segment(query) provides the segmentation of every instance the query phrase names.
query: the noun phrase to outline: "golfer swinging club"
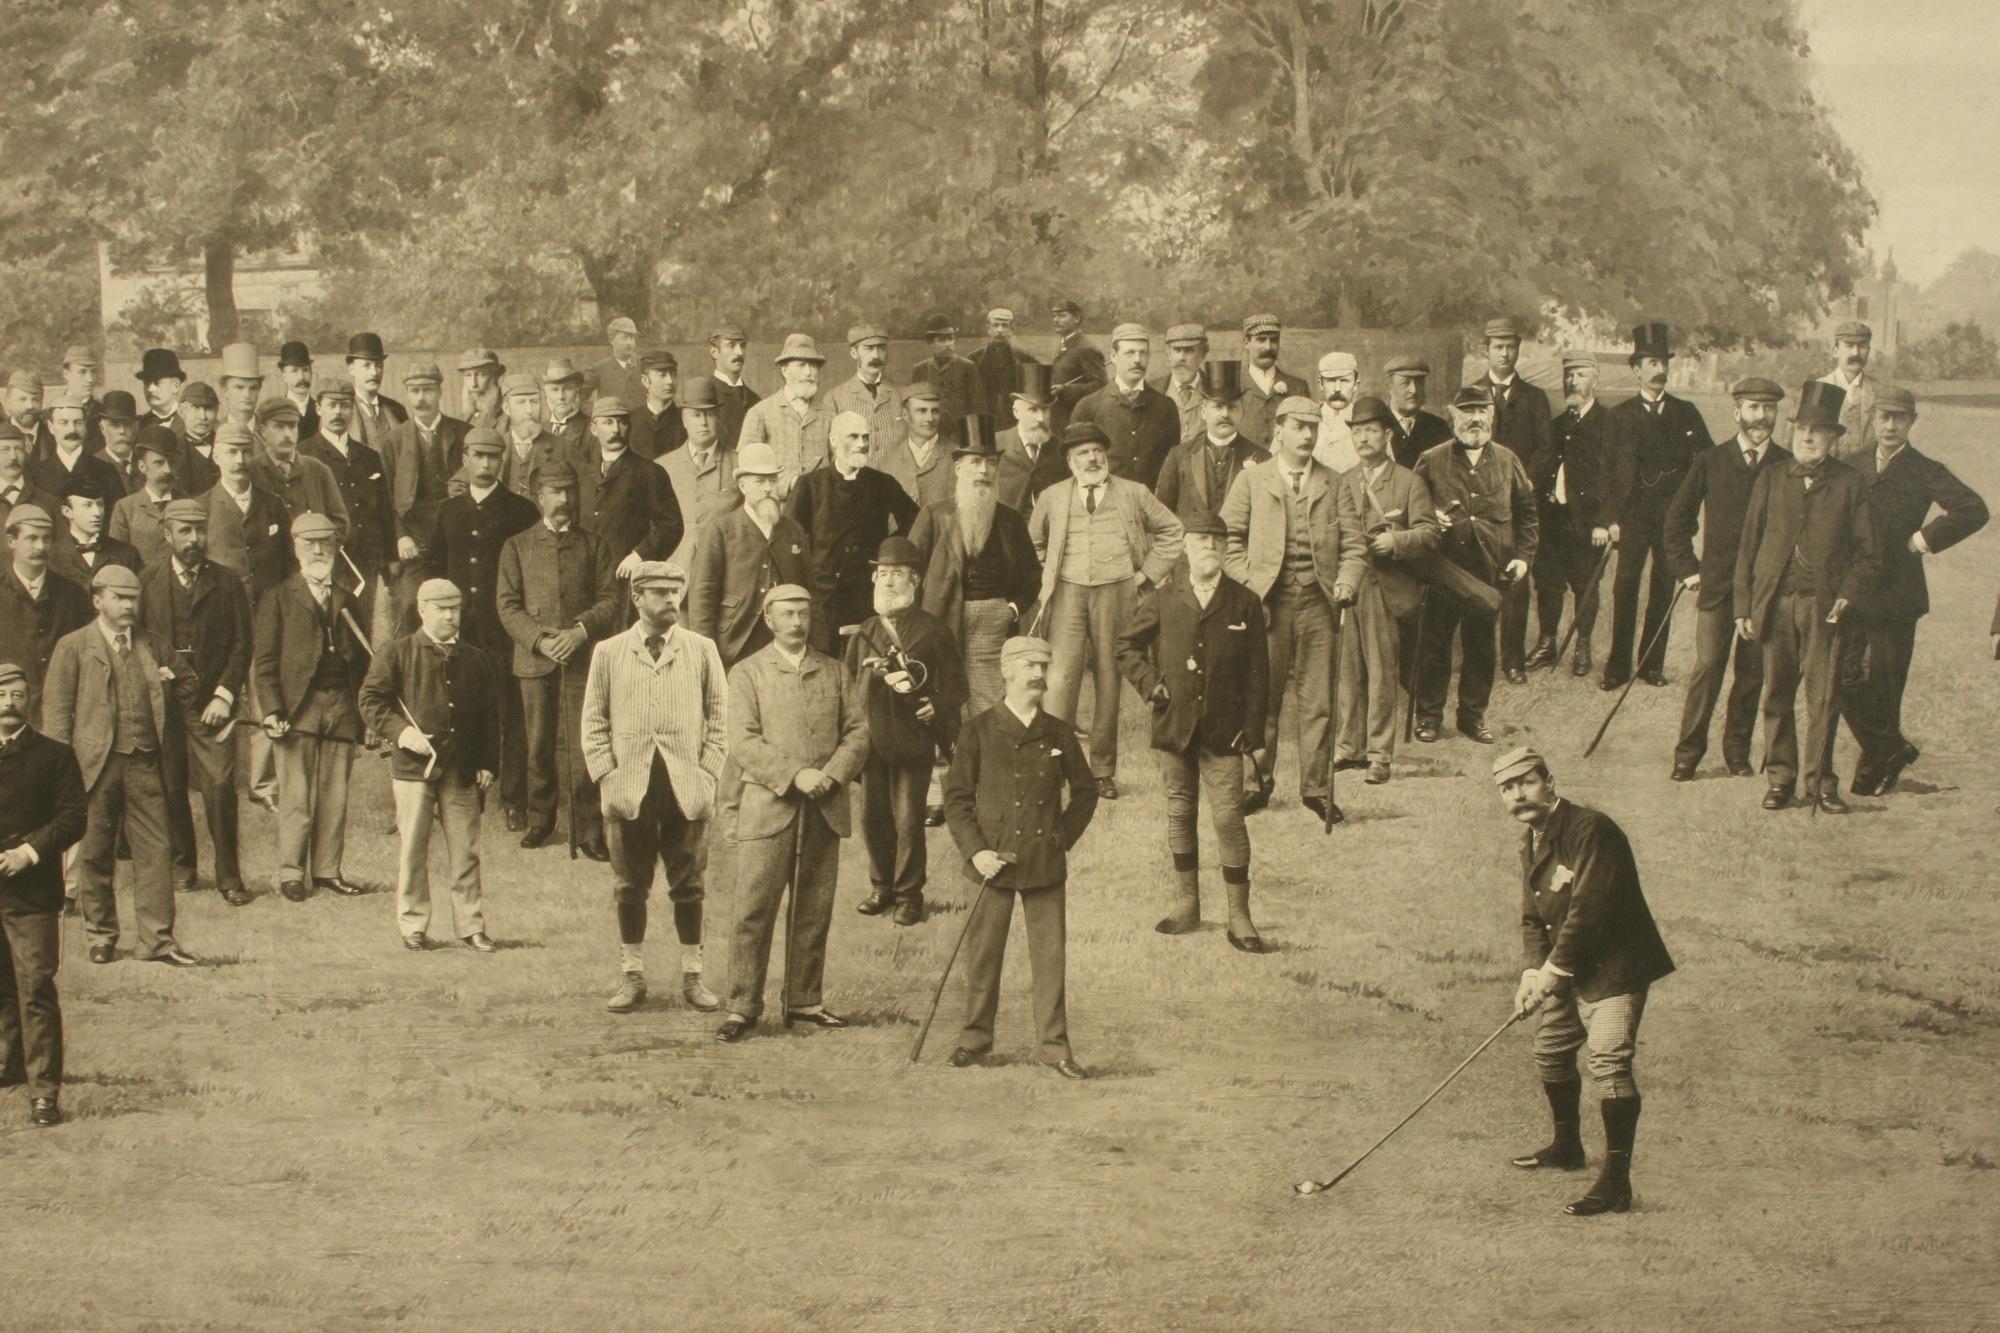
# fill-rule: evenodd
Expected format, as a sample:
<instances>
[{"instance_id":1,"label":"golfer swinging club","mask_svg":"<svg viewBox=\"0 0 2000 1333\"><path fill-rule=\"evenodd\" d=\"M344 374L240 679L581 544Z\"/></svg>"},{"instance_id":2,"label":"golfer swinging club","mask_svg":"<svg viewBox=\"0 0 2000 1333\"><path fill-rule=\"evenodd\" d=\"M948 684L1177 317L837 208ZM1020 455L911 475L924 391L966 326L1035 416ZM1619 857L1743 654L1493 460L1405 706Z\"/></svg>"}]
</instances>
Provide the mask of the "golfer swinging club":
<instances>
[{"instance_id":1,"label":"golfer swinging club","mask_svg":"<svg viewBox=\"0 0 2000 1333\"><path fill-rule=\"evenodd\" d=\"M1549 1146L1512 1160L1516 1168L1576 1170L1586 1165L1579 1124L1580 1083L1574 1056L1587 1044L1590 1074L1600 1090L1607 1154L1598 1179L1584 1196L1564 1208L1573 1217L1628 1211L1631 1201L1630 1164L1642 1100L1632 1074L1637 1032L1650 984L1675 970L1643 896L1634 857L1625 835L1608 816L1559 798L1545 759L1526 745L1501 755L1492 769L1504 808L1527 828L1522 843L1522 936L1526 965L1515 994L1515 1013L1524 1015L1540 1006L1533 1055L1552 1114L1555 1134Z\"/></svg>"}]
</instances>

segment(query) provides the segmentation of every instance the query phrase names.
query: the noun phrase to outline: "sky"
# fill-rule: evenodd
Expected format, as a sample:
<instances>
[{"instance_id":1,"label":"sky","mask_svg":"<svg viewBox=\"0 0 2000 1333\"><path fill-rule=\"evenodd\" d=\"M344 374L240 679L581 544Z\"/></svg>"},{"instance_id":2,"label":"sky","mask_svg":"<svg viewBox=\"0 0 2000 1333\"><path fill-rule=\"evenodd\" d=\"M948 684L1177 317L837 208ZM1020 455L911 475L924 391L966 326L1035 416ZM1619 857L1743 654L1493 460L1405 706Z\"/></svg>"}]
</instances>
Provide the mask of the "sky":
<instances>
[{"instance_id":1,"label":"sky","mask_svg":"<svg viewBox=\"0 0 2000 1333\"><path fill-rule=\"evenodd\" d=\"M1975 245L2000 254L2000 0L1802 0L1802 18L1817 60L1819 90L1840 133L1861 159L1880 210L1869 240L1879 260L1892 248L1903 280L1926 285L1961 251Z\"/></svg>"}]
</instances>

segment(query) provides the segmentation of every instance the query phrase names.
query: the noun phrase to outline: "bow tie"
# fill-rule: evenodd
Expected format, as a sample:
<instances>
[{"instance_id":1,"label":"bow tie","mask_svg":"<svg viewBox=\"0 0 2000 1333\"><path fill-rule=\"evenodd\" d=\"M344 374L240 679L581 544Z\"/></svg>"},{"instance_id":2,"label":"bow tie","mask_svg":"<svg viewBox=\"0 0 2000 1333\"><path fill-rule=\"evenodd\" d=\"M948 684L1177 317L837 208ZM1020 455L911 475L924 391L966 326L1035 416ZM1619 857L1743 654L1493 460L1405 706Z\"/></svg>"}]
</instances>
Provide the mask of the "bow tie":
<instances>
[{"instance_id":1,"label":"bow tie","mask_svg":"<svg viewBox=\"0 0 2000 1333\"><path fill-rule=\"evenodd\" d=\"M99 548L98 544L92 544L86 545L80 544L76 547L80 555L89 556L96 554Z\"/></svg>"}]
</instances>

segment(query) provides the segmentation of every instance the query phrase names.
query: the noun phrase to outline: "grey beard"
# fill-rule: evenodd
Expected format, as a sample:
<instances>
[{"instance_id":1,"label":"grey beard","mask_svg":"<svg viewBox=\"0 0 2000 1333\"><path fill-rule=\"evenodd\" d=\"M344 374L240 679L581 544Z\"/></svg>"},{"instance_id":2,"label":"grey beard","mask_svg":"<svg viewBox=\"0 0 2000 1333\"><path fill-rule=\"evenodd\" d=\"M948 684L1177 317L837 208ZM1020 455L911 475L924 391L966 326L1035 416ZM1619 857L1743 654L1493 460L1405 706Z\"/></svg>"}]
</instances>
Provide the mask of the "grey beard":
<instances>
[{"instance_id":1,"label":"grey beard","mask_svg":"<svg viewBox=\"0 0 2000 1333\"><path fill-rule=\"evenodd\" d=\"M915 590L908 588L895 588L882 584L877 584L873 589L873 609L877 614L886 616L906 610L915 604Z\"/></svg>"},{"instance_id":2,"label":"grey beard","mask_svg":"<svg viewBox=\"0 0 2000 1333\"><path fill-rule=\"evenodd\" d=\"M748 505L749 512L766 527L773 525L781 512L780 502L773 496L767 496Z\"/></svg>"},{"instance_id":3,"label":"grey beard","mask_svg":"<svg viewBox=\"0 0 2000 1333\"><path fill-rule=\"evenodd\" d=\"M997 502L993 488L989 485L961 482L955 492L955 502L963 546L966 556L975 556L984 549L990 534Z\"/></svg>"}]
</instances>

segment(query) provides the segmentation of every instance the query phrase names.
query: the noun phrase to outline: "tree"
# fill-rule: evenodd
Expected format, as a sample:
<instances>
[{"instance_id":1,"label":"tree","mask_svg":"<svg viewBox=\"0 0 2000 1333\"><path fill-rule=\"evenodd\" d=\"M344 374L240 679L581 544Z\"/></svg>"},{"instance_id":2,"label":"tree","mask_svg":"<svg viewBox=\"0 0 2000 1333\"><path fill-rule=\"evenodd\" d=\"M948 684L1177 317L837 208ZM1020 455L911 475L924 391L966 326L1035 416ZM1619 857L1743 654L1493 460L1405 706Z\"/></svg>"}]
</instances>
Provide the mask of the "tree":
<instances>
[{"instance_id":1,"label":"tree","mask_svg":"<svg viewBox=\"0 0 2000 1333\"><path fill-rule=\"evenodd\" d=\"M1904 350L1898 358L1897 370L1900 376L1916 380L1954 380L1989 379L2000 375L2000 344L1978 323L1971 321L1953 321L1935 334Z\"/></svg>"}]
</instances>

